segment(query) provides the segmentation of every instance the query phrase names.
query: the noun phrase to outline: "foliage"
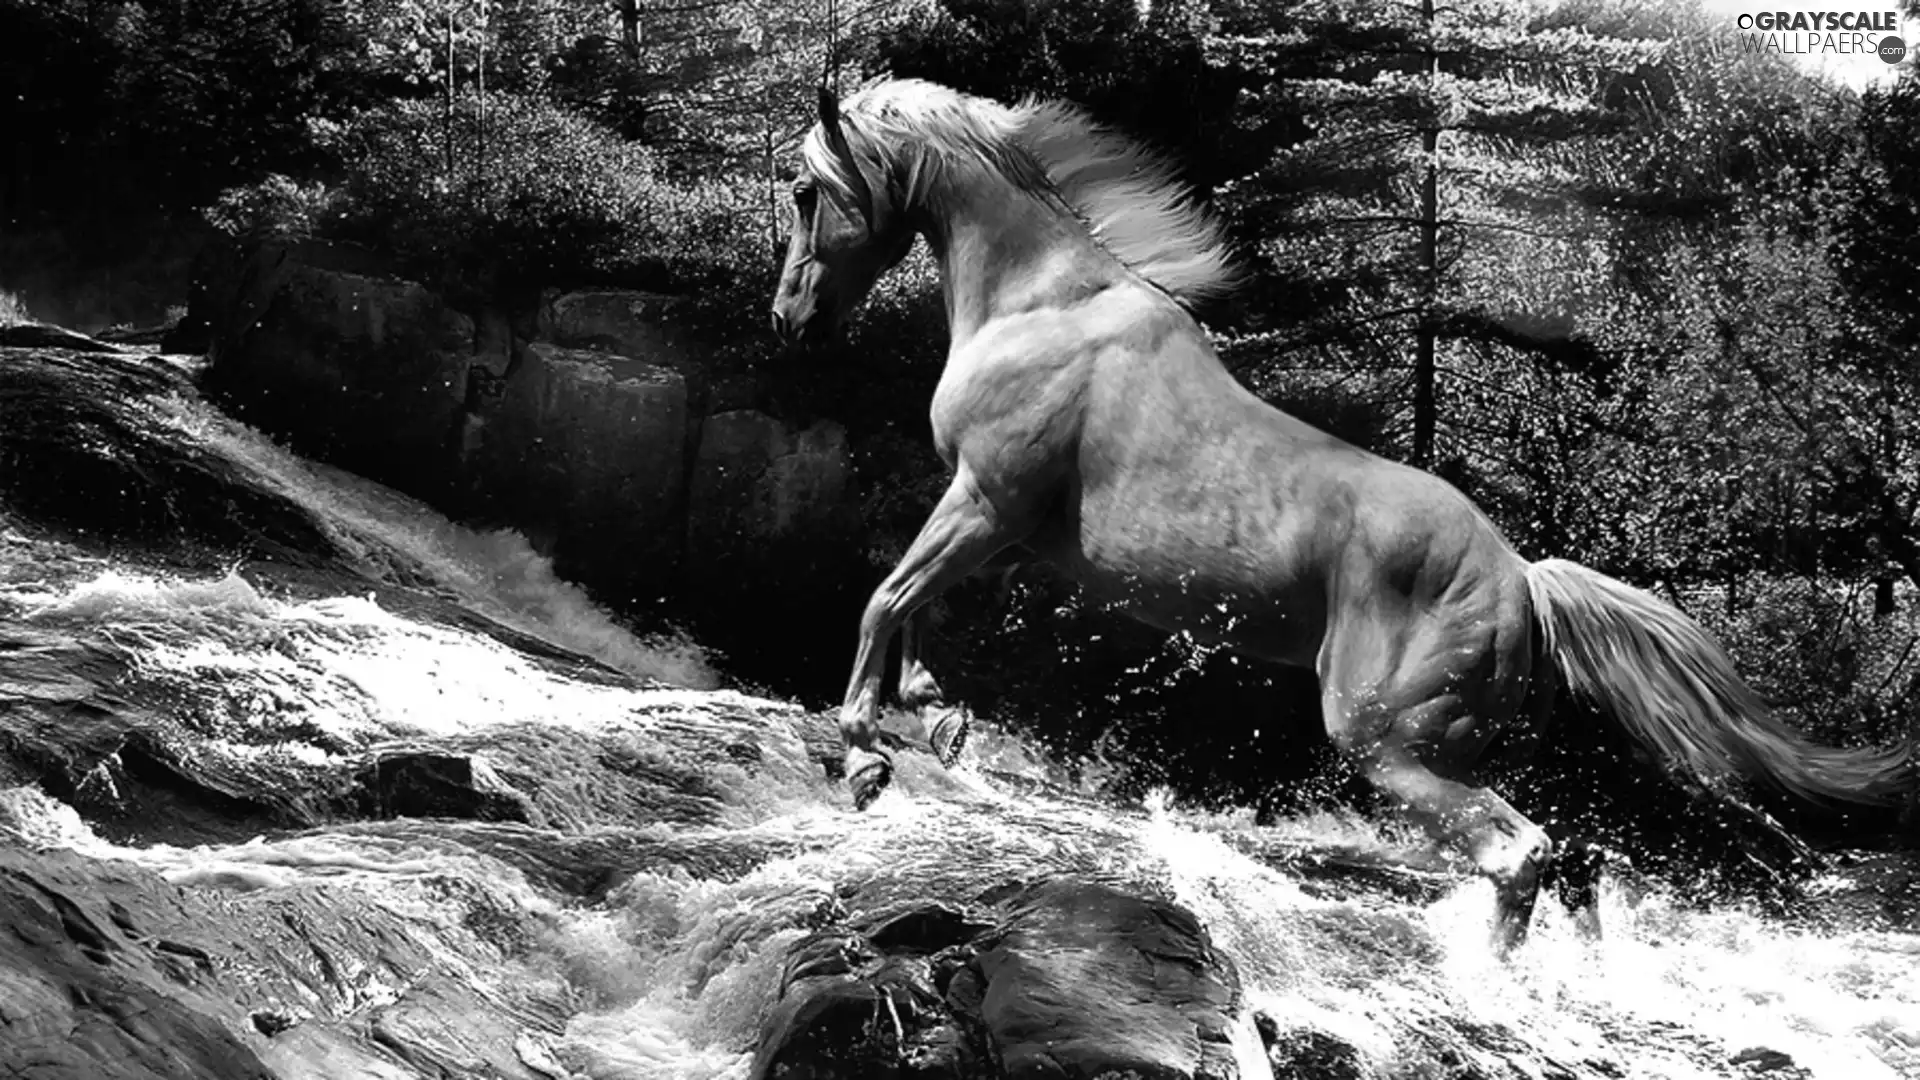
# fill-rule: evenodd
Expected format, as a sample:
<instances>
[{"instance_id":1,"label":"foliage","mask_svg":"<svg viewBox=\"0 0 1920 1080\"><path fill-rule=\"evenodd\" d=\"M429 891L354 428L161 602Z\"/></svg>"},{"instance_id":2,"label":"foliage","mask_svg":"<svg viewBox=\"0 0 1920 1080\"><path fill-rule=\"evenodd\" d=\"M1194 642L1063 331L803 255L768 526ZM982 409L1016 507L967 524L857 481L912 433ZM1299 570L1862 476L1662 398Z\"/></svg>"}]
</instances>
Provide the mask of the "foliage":
<instances>
[{"instance_id":1,"label":"foliage","mask_svg":"<svg viewBox=\"0 0 1920 1080\"><path fill-rule=\"evenodd\" d=\"M1907 602L1888 612L1876 615L1873 588L1831 579L1753 575L1744 578L1731 594L1726 588L1695 591L1675 599L1729 646L1739 668L1766 700L1820 740L1840 746L1878 745L1915 738L1915 696L1920 693L1920 612L1907 589L1894 595Z\"/></svg>"},{"instance_id":2,"label":"foliage","mask_svg":"<svg viewBox=\"0 0 1920 1080\"><path fill-rule=\"evenodd\" d=\"M482 293L594 281L691 284L718 273L736 276L766 257L739 244L735 221L749 210L754 191L725 177L674 181L662 176L652 152L583 117L544 101L508 93L459 101L450 120L437 104L403 99L359 114L324 133L323 145L341 162L342 176L332 188L275 177L225 194L210 216L233 234L306 234L358 241L388 252L433 280Z\"/></svg>"},{"instance_id":3,"label":"foliage","mask_svg":"<svg viewBox=\"0 0 1920 1080\"><path fill-rule=\"evenodd\" d=\"M257 183L223 191L205 213L210 224L226 235L245 240L256 240L320 236L339 209L334 191L321 181L303 182L279 173L270 173Z\"/></svg>"}]
</instances>

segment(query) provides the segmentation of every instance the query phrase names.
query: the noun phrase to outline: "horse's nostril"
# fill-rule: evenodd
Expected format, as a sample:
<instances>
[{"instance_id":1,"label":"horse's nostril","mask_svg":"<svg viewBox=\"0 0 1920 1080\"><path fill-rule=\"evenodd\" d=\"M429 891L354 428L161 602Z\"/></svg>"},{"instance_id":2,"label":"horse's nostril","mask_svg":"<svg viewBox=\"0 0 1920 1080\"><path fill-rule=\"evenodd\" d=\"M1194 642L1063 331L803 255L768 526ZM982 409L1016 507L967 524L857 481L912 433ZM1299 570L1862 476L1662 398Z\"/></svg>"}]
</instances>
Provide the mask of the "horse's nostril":
<instances>
[{"instance_id":1,"label":"horse's nostril","mask_svg":"<svg viewBox=\"0 0 1920 1080\"><path fill-rule=\"evenodd\" d=\"M771 312L771 323L774 334L783 341L789 340L790 336L788 321L778 310Z\"/></svg>"}]
</instances>

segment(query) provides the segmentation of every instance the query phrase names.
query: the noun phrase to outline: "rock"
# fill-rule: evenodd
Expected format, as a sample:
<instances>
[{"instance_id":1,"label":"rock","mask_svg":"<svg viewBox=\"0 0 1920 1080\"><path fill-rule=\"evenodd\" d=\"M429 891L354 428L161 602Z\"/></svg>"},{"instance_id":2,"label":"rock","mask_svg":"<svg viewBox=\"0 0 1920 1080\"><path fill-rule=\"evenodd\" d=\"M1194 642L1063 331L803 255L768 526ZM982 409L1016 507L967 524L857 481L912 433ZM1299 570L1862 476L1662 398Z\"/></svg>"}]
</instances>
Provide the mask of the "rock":
<instances>
[{"instance_id":1,"label":"rock","mask_svg":"<svg viewBox=\"0 0 1920 1080\"><path fill-rule=\"evenodd\" d=\"M289 439L305 453L425 498L440 498L451 486L455 463L450 449L463 416L475 337L473 322L418 283L380 274L321 245L267 245L257 252L224 304L217 305L207 385L239 417Z\"/></svg>"},{"instance_id":2,"label":"rock","mask_svg":"<svg viewBox=\"0 0 1920 1080\"><path fill-rule=\"evenodd\" d=\"M875 573L866 561L864 535L844 433L838 425L824 421L797 433L775 418L752 410L711 415L703 422L689 486L686 534L687 562L681 595L700 597L701 603L685 608L686 624L703 642L723 655L757 655L767 677L816 678L819 671L847 663L847 644L840 627L855 626ZM753 620L728 614L753 609Z\"/></svg>"},{"instance_id":3,"label":"rock","mask_svg":"<svg viewBox=\"0 0 1920 1080\"><path fill-rule=\"evenodd\" d=\"M175 320L144 326L115 326L94 334L95 342L124 347L129 346L153 346L163 348L175 335L179 323Z\"/></svg>"},{"instance_id":4,"label":"rock","mask_svg":"<svg viewBox=\"0 0 1920 1080\"><path fill-rule=\"evenodd\" d=\"M216 1018L149 985L134 974L143 963L91 913L55 887L16 866L0 867L0 923L10 930L0 941L0 1067L17 1076L91 1078L186 1076L268 1078L274 1074Z\"/></svg>"},{"instance_id":5,"label":"rock","mask_svg":"<svg viewBox=\"0 0 1920 1080\"><path fill-rule=\"evenodd\" d=\"M984 1051L942 999L933 964L925 958L881 956L860 936L828 932L802 939L790 954L783 980L781 1000L769 1017L752 1076L756 1080L826 1080L839 1077L968 1077L979 1075Z\"/></svg>"},{"instance_id":6,"label":"rock","mask_svg":"<svg viewBox=\"0 0 1920 1080\"><path fill-rule=\"evenodd\" d=\"M31 852L0 840L0 974L0 1074L63 1080L168 1077L484 1076L536 1080L516 1049L530 1037L560 1034L566 1009L563 989L554 981L498 972L502 962L533 930L483 887L467 884L437 893L435 919L395 911L364 891L300 888L218 892L176 887L134 864L55 851Z\"/></svg>"},{"instance_id":7,"label":"rock","mask_svg":"<svg viewBox=\"0 0 1920 1080\"><path fill-rule=\"evenodd\" d=\"M117 345L53 325L34 323L20 323L0 327L0 347L15 348L59 348L77 352L118 353L124 351Z\"/></svg>"},{"instance_id":8,"label":"rock","mask_svg":"<svg viewBox=\"0 0 1920 1080\"><path fill-rule=\"evenodd\" d=\"M425 751L380 754L356 775L362 802L370 813L379 817L451 818L476 821L533 823L536 816L524 795L502 780L482 758L472 755Z\"/></svg>"},{"instance_id":9,"label":"rock","mask_svg":"<svg viewBox=\"0 0 1920 1080\"><path fill-rule=\"evenodd\" d=\"M156 421L175 400L191 397L195 390L179 370L156 358L114 353L77 354L64 349L0 349L0 498L11 512L66 534L102 537L148 550L229 552L243 550L293 563L330 560L335 544L311 513L277 493L265 491L233 462Z\"/></svg>"},{"instance_id":10,"label":"rock","mask_svg":"<svg viewBox=\"0 0 1920 1080\"><path fill-rule=\"evenodd\" d=\"M595 290L572 292L551 291L543 296L534 327L537 340L570 347L599 349L664 365L688 359L685 344L671 326L672 312L681 302L678 298L662 294L624 290Z\"/></svg>"},{"instance_id":11,"label":"rock","mask_svg":"<svg viewBox=\"0 0 1920 1080\"><path fill-rule=\"evenodd\" d=\"M685 380L677 371L645 360L536 343L526 348L491 407L483 405L467 463L468 480L491 515L514 524L534 539L547 538L562 576L599 583L619 597L659 588L670 582L681 550L689 408Z\"/></svg>"},{"instance_id":12,"label":"rock","mask_svg":"<svg viewBox=\"0 0 1920 1080\"><path fill-rule=\"evenodd\" d=\"M1191 913L1168 902L1146 899L1096 884L1067 881L1040 886L1013 903L1007 930L977 957L972 970L983 983L981 1014L1007 1077L1088 1077L1132 1071L1142 1076L1227 1078L1235 1075L1228 1033L1240 1003L1239 983L1229 960L1213 951L1206 932Z\"/></svg>"},{"instance_id":13,"label":"rock","mask_svg":"<svg viewBox=\"0 0 1920 1080\"><path fill-rule=\"evenodd\" d=\"M531 329L533 340L562 346L608 352L672 368L687 380L689 400L696 414L706 414L757 405L761 389L757 373L741 365L718 341L710 327L704 332L695 329L682 312L687 302L683 297L631 290L589 290L568 292L549 291L543 295Z\"/></svg>"},{"instance_id":14,"label":"rock","mask_svg":"<svg viewBox=\"0 0 1920 1080\"><path fill-rule=\"evenodd\" d=\"M1795 1080L1812 1074L1797 1066L1790 1055L1774 1049L1756 1046L1745 1049L1731 1057L1730 1063L1741 1067L1747 1075L1764 1075L1782 1080Z\"/></svg>"},{"instance_id":15,"label":"rock","mask_svg":"<svg viewBox=\"0 0 1920 1080\"><path fill-rule=\"evenodd\" d=\"M1364 1054L1356 1047L1334 1035L1308 1027L1285 1030L1270 1016L1260 1012L1255 1019L1275 1080L1362 1080L1369 1075Z\"/></svg>"},{"instance_id":16,"label":"rock","mask_svg":"<svg viewBox=\"0 0 1920 1080\"><path fill-rule=\"evenodd\" d=\"M779 1000L765 1024L752 1075L759 1080L855 1075L881 1077L1101 1077L1231 1078L1237 1075L1228 1034L1241 1003L1237 975L1190 913L1176 905L1089 881L1066 879L1018 889L988 911L970 912L947 905L919 905L866 922L865 928L837 927L805 937L790 950Z\"/></svg>"},{"instance_id":17,"label":"rock","mask_svg":"<svg viewBox=\"0 0 1920 1080\"><path fill-rule=\"evenodd\" d=\"M825 421L796 433L774 417L743 409L710 416L702 422L689 492L687 541L691 571L726 579L771 571L786 576L809 571L804 561L808 549L824 543L841 550L857 550L859 517L852 501L852 469L844 428Z\"/></svg>"}]
</instances>

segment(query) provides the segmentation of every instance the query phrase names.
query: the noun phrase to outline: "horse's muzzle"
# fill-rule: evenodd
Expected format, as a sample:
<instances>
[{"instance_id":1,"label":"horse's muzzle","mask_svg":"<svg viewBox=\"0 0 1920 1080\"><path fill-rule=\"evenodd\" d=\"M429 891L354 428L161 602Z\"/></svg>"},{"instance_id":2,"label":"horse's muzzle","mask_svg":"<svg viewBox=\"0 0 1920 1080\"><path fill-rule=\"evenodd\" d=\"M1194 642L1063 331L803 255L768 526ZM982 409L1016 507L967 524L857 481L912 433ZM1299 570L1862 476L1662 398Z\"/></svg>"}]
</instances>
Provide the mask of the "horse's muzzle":
<instances>
[{"instance_id":1,"label":"horse's muzzle","mask_svg":"<svg viewBox=\"0 0 1920 1080\"><path fill-rule=\"evenodd\" d=\"M822 312L803 313L797 317L788 313L776 304L770 315L772 329L777 338L789 348L805 348L819 345L832 337L834 329L834 320Z\"/></svg>"}]
</instances>

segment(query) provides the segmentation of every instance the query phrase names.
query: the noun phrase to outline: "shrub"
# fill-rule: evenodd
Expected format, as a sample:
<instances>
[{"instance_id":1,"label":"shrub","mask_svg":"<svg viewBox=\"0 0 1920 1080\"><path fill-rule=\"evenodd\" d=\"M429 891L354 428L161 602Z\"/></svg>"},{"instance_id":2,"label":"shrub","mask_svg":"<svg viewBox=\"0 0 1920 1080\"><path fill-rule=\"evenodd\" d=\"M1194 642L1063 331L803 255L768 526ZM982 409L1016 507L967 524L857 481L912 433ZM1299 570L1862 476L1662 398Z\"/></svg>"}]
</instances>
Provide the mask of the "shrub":
<instances>
[{"instance_id":1,"label":"shrub","mask_svg":"<svg viewBox=\"0 0 1920 1080\"><path fill-rule=\"evenodd\" d=\"M768 262L764 246L741 234L740 220L764 220L765 195L758 182L729 177L686 181L664 177L648 150L593 122L543 100L506 93L460 101L450 118L440 103L400 100L357 114L342 124L315 125L316 140L339 163L335 185L300 184L279 176L226 192L206 216L229 235L292 235L351 240L393 255L410 273L457 292L600 283L658 287L736 279L742 270Z\"/></svg>"},{"instance_id":2,"label":"shrub","mask_svg":"<svg viewBox=\"0 0 1920 1080\"><path fill-rule=\"evenodd\" d=\"M1748 575L1730 604L1723 589L1701 590L1686 599L1687 610L1724 644L1746 678L1789 721L1819 741L1839 745L1880 745L1910 739L1915 731L1914 695L1920 692L1920 616L1909 590L1893 613L1875 617L1868 585L1840 581Z\"/></svg>"},{"instance_id":3,"label":"shrub","mask_svg":"<svg viewBox=\"0 0 1920 1080\"><path fill-rule=\"evenodd\" d=\"M257 183L225 191L203 215L215 228L230 236L247 239L308 237L324 233L327 218L340 214L338 192L317 181L305 183L274 172Z\"/></svg>"}]
</instances>

